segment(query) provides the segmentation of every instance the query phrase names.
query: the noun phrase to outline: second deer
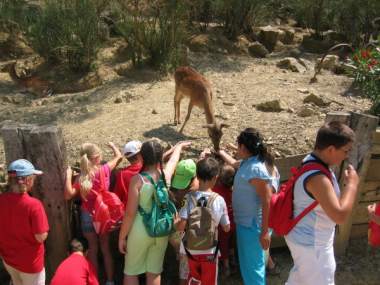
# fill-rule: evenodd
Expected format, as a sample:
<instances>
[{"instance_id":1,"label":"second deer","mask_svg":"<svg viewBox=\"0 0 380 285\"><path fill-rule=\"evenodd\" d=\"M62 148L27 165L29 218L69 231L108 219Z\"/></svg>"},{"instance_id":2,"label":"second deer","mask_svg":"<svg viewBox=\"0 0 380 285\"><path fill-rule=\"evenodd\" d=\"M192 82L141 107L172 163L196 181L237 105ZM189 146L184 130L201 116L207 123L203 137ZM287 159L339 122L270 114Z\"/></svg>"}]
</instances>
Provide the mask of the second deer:
<instances>
[{"instance_id":1,"label":"second deer","mask_svg":"<svg viewBox=\"0 0 380 285\"><path fill-rule=\"evenodd\" d=\"M221 129L229 125L216 123L212 101L212 94L211 85L207 79L192 68L184 66L184 67L178 67L174 74L175 82L174 113L174 124L180 124L180 105L181 101L185 96L189 97L189 102L187 114L184 122L179 132L182 133L184 128L190 117L193 107L196 106L205 111L207 125L202 126L208 128L208 134L214 146L215 151L219 149L220 141L223 134Z\"/></svg>"}]
</instances>

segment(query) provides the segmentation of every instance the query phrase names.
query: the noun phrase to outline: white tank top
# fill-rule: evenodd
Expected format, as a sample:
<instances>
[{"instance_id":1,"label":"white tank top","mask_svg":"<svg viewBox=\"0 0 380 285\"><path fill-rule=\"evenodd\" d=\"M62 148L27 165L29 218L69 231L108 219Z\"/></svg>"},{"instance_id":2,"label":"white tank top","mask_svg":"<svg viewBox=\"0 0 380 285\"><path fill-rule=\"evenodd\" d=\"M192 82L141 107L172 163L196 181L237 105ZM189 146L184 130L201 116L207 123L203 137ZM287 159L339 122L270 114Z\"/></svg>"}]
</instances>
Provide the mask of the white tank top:
<instances>
[{"instance_id":1,"label":"white tank top","mask_svg":"<svg viewBox=\"0 0 380 285\"><path fill-rule=\"evenodd\" d=\"M294 243L305 246L313 246L317 247L322 246L331 246L333 245L335 229L336 224L327 215L320 205L318 204L315 208L299 221L299 222L285 238ZM313 170L305 173L296 181L294 189L294 216L298 215L306 208L315 201L308 192L307 194L304 186L306 179L320 172L319 170ZM331 170L334 190L335 194L339 197L340 193L338 182L332 170ZM315 160L319 159L311 154L304 158L303 162Z\"/></svg>"}]
</instances>

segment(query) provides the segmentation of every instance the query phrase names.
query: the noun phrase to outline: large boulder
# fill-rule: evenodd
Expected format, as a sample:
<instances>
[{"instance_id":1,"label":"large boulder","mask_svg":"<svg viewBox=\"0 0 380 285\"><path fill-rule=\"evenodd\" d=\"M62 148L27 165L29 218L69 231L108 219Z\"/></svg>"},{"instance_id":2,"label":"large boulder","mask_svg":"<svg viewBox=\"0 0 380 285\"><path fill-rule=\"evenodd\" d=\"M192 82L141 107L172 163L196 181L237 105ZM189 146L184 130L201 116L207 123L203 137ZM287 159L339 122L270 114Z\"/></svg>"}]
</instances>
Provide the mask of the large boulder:
<instances>
[{"instance_id":1,"label":"large boulder","mask_svg":"<svg viewBox=\"0 0 380 285\"><path fill-rule=\"evenodd\" d=\"M287 29L283 29L284 34L282 38L281 37L281 42L284 44L293 44L294 42L295 34L295 30L291 28L285 28Z\"/></svg>"},{"instance_id":2,"label":"large boulder","mask_svg":"<svg viewBox=\"0 0 380 285\"><path fill-rule=\"evenodd\" d=\"M249 54L253 57L263 58L267 56L269 53L269 52L264 45L258 42L253 42L255 43L250 44L248 48L248 50Z\"/></svg>"},{"instance_id":3,"label":"large boulder","mask_svg":"<svg viewBox=\"0 0 380 285\"><path fill-rule=\"evenodd\" d=\"M256 104L256 109L260 111L267 112L280 112L287 109L287 108L283 102L277 99L275 100L269 101L261 103L257 105Z\"/></svg>"},{"instance_id":4,"label":"large boulder","mask_svg":"<svg viewBox=\"0 0 380 285\"><path fill-rule=\"evenodd\" d=\"M267 48L270 52L274 50L275 47L277 42L282 38L283 38L285 33L281 30L277 28L271 26L267 26L265 27L261 27L259 37L260 42Z\"/></svg>"},{"instance_id":5,"label":"large boulder","mask_svg":"<svg viewBox=\"0 0 380 285\"><path fill-rule=\"evenodd\" d=\"M277 62L277 67L284 69L290 70L293 72L297 72L302 73L306 71L306 70L305 66L304 66L297 61L297 59L291 57L287 57Z\"/></svg>"},{"instance_id":6,"label":"large boulder","mask_svg":"<svg viewBox=\"0 0 380 285\"><path fill-rule=\"evenodd\" d=\"M250 42L245 35L242 35L238 36L236 41L235 44L235 45L239 52L244 54L248 54L248 50L251 43Z\"/></svg>"},{"instance_id":7,"label":"large boulder","mask_svg":"<svg viewBox=\"0 0 380 285\"><path fill-rule=\"evenodd\" d=\"M332 102L327 101L321 96L317 95L313 93L311 93L306 97L304 98L303 103L307 104L311 104L310 103L320 107L324 107L329 105Z\"/></svg>"}]
</instances>

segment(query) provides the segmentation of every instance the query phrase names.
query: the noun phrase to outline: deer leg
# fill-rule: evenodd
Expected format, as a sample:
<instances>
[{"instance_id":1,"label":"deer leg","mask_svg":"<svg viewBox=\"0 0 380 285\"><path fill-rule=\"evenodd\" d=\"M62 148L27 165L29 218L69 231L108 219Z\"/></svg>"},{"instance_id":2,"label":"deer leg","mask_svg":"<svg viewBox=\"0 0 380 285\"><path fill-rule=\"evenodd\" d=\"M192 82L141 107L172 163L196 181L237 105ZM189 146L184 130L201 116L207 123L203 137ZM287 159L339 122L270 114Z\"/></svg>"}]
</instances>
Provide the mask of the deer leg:
<instances>
[{"instance_id":1,"label":"deer leg","mask_svg":"<svg viewBox=\"0 0 380 285\"><path fill-rule=\"evenodd\" d=\"M185 126L190 117L193 106L193 104L190 100L188 107L188 111L184 122L179 132L182 133Z\"/></svg>"},{"instance_id":2,"label":"deer leg","mask_svg":"<svg viewBox=\"0 0 380 285\"><path fill-rule=\"evenodd\" d=\"M177 85L175 89L174 106L174 125L180 124L180 105L181 99L178 88L177 89Z\"/></svg>"}]
</instances>

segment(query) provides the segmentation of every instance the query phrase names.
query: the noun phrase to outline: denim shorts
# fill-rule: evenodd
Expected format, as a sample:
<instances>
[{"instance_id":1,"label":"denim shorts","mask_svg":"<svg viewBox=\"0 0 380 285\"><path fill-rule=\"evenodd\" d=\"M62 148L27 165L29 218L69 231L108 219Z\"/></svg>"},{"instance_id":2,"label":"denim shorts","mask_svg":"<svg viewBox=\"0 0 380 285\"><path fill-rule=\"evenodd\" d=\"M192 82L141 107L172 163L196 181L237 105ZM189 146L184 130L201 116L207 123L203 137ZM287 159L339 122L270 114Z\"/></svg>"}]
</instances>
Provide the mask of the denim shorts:
<instances>
[{"instance_id":1,"label":"denim shorts","mask_svg":"<svg viewBox=\"0 0 380 285\"><path fill-rule=\"evenodd\" d=\"M93 220L91 216L88 211L81 210L81 229L83 233L90 233L95 232L95 229L93 225Z\"/></svg>"}]
</instances>

